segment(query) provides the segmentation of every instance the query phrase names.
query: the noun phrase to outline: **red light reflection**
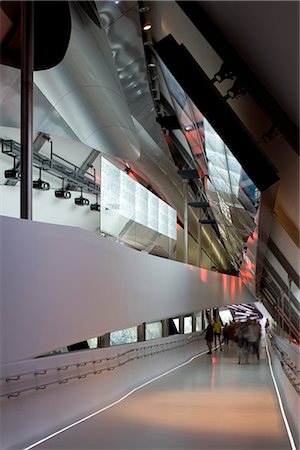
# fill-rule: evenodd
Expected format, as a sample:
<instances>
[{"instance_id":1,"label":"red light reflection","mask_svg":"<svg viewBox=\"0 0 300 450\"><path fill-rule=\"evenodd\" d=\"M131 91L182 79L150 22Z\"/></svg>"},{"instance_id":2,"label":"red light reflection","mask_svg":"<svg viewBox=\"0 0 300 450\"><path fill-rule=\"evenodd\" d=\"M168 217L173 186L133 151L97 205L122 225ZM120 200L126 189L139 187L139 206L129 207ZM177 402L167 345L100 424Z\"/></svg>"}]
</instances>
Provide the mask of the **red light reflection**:
<instances>
[{"instance_id":1,"label":"red light reflection","mask_svg":"<svg viewBox=\"0 0 300 450\"><path fill-rule=\"evenodd\" d=\"M206 283L207 279L207 270L203 269L200 268L199 271L200 278L202 282Z\"/></svg>"},{"instance_id":2,"label":"red light reflection","mask_svg":"<svg viewBox=\"0 0 300 450\"><path fill-rule=\"evenodd\" d=\"M234 303L235 296L236 290L235 280L232 276L230 286L231 302L232 303Z\"/></svg>"},{"instance_id":3,"label":"red light reflection","mask_svg":"<svg viewBox=\"0 0 300 450\"><path fill-rule=\"evenodd\" d=\"M212 359L212 366L213 364L212 370L211 387L212 390L216 389L215 388L215 372L216 368L217 358L213 356Z\"/></svg>"},{"instance_id":4,"label":"red light reflection","mask_svg":"<svg viewBox=\"0 0 300 450\"><path fill-rule=\"evenodd\" d=\"M223 290L223 294L225 295L227 291L227 275L223 274L222 275Z\"/></svg>"},{"instance_id":5,"label":"red light reflection","mask_svg":"<svg viewBox=\"0 0 300 450\"><path fill-rule=\"evenodd\" d=\"M242 279L239 277L238 281L239 293L241 293L242 289Z\"/></svg>"},{"instance_id":6,"label":"red light reflection","mask_svg":"<svg viewBox=\"0 0 300 450\"><path fill-rule=\"evenodd\" d=\"M134 174L131 172L130 171L128 175L133 179L133 180L138 181Z\"/></svg>"}]
</instances>

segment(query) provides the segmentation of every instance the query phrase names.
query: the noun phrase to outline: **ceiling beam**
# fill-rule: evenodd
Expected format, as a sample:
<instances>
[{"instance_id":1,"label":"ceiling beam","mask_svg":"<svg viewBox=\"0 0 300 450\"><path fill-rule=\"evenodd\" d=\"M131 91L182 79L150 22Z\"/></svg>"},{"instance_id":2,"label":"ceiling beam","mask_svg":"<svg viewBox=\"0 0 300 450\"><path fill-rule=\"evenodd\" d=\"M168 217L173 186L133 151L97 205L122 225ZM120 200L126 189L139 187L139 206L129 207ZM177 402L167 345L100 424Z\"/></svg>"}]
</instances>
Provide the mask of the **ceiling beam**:
<instances>
[{"instance_id":1,"label":"ceiling beam","mask_svg":"<svg viewBox=\"0 0 300 450\"><path fill-rule=\"evenodd\" d=\"M249 177L260 191L263 191L279 180L278 176L274 168L263 153L246 128L227 103L216 88L185 47L178 44L172 35L168 35L153 46L162 60L187 94L210 123L240 163Z\"/></svg>"},{"instance_id":2,"label":"ceiling beam","mask_svg":"<svg viewBox=\"0 0 300 450\"><path fill-rule=\"evenodd\" d=\"M200 5L199 2L191 1L177 1L177 3L187 16L224 62L237 76L250 94L275 126L279 129L281 133L296 153L299 154L299 129L278 104L263 85L257 78L240 56L236 50L232 46Z\"/></svg>"}]
</instances>

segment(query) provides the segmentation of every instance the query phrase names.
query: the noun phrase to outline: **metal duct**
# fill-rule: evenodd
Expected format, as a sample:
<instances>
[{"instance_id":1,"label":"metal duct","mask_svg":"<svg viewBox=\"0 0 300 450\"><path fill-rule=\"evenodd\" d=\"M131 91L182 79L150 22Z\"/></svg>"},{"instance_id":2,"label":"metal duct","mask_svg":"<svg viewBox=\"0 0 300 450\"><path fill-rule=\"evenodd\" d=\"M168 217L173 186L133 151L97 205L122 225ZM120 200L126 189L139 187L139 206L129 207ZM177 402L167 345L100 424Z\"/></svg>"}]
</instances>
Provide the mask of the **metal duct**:
<instances>
[{"instance_id":1,"label":"metal duct","mask_svg":"<svg viewBox=\"0 0 300 450\"><path fill-rule=\"evenodd\" d=\"M81 141L87 145L109 155L129 160L136 160L140 155L140 149L135 130L120 83L105 33L100 27L96 25L76 2L70 2L70 6L72 25L70 43L63 61L53 69L36 73L34 77L34 82Z\"/></svg>"}]
</instances>

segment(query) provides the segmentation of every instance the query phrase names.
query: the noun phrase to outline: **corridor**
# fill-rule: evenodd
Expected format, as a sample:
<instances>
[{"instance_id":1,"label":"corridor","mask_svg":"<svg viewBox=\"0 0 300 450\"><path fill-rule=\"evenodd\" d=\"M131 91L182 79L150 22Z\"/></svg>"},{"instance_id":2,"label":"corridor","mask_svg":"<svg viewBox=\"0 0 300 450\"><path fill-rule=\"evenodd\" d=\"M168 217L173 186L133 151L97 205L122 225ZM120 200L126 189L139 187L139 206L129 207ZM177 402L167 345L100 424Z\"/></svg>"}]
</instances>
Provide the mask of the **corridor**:
<instances>
[{"instance_id":1,"label":"corridor","mask_svg":"<svg viewBox=\"0 0 300 450\"><path fill-rule=\"evenodd\" d=\"M61 449L79 449L90 450L94 449L143 450L181 449L222 450L289 450L291 446L281 413L270 372L266 350L263 347L259 362L251 355L248 364L238 365L234 343L224 348L222 352L218 349L211 355L203 353L188 363L145 385L117 404L37 445L28 448L56 450Z\"/></svg>"}]
</instances>

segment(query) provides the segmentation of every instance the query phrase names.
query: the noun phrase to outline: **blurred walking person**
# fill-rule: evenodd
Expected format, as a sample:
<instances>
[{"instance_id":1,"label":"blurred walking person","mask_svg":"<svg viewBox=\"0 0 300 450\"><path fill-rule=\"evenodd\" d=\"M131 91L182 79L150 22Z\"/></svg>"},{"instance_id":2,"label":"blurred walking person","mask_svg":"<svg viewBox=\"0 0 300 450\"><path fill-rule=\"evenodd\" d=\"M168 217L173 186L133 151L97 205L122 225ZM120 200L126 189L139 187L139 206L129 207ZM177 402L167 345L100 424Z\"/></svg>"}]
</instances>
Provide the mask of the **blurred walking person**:
<instances>
[{"instance_id":1,"label":"blurred walking person","mask_svg":"<svg viewBox=\"0 0 300 450\"><path fill-rule=\"evenodd\" d=\"M222 352L221 338L221 334L222 324L219 318L220 317L218 317L214 319L213 328L215 344L216 347L217 345L217 340L219 341L220 349Z\"/></svg>"}]
</instances>

